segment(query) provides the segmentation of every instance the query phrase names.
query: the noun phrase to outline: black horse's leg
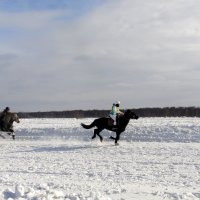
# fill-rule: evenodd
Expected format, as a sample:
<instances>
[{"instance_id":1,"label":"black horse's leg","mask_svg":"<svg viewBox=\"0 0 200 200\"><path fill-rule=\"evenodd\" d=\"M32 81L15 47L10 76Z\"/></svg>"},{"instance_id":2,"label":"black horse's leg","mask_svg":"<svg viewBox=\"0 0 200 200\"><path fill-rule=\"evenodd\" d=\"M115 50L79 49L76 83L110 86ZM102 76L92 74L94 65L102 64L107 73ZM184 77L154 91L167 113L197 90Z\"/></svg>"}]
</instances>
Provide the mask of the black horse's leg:
<instances>
[{"instance_id":1,"label":"black horse's leg","mask_svg":"<svg viewBox=\"0 0 200 200\"><path fill-rule=\"evenodd\" d=\"M96 136L97 135L98 135L100 139L101 143L103 141L103 137L99 134L103 129L94 129L94 134L92 138L93 140Z\"/></svg>"},{"instance_id":2,"label":"black horse's leg","mask_svg":"<svg viewBox=\"0 0 200 200\"><path fill-rule=\"evenodd\" d=\"M96 130L98 129L94 129L94 133L92 137L92 139L96 138Z\"/></svg>"},{"instance_id":3,"label":"black horse's leg","mask_svg":"<svg viewBox=\"0 0 200 200\"><path fill-rule=\"evenodd\" d=\"M111 139L115 140L116 138L117 137L110 136L110 140Z\"/></svg>"},{"instance_id":4,"label":"black horse's leg","mask_svg":"<svg viewBox=\"0 0 200 200\"><path fill-rule=\"evenodd\" d=\"M99 136L101 143L103 140L103 138L100 134L100 132L103 130L99 130L97 133L98 137Z\"/></svg>"},{"instance_id":5,"label":"black horse's leg","mask_svg":"<svg viewBox=\"0 0 200 200\"><path fill-rule=\"evenodd\" d=\"M118 141L120 138L120 134L122 133L117 132L116 135L115 141L115 145L118 145Z\"/></svg>"},{"instance_id":6,"label":"black horse's leg","mask_svg":"<svg viewBox=\"0 0 200 200\"><path fill-rule=\"evenodd\" d=\"M110 139L115 140L116 140L116 137L110 136ZM117 135L117 132L114 133Z\"/></svg>"}]
</instances>

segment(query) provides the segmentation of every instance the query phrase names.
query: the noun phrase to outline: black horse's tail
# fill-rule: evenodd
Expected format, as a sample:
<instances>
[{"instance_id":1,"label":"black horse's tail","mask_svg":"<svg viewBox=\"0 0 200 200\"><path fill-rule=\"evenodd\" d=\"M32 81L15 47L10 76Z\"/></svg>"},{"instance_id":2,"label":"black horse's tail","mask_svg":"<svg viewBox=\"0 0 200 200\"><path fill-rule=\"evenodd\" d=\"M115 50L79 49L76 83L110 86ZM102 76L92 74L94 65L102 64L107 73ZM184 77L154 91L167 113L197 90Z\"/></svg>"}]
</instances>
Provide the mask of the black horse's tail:
<instances>
[{"instance_id":1,"label":"black horse's tail","mask_svg":"<svg viewBox=\"0 0 200 200\"><path fill-rule=\"evenodd\" d=\"M90 129L96 126L95 123L95 121L93 122L89 125L88 125L81 123L81 126L86 129Z\"/></svg>"}]
</instances>

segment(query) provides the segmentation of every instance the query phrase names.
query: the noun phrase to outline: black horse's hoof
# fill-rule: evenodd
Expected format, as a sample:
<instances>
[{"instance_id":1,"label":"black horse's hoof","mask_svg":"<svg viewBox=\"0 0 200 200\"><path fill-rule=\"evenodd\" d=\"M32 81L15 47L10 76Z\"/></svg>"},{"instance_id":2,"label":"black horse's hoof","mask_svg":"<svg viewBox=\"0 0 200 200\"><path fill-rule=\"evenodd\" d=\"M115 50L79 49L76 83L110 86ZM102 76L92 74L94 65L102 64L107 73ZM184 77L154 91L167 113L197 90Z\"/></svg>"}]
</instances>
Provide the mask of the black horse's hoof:
<instances>
[{"instance_id":1,"label":"black horse's hoof","mask_svg":"<svg viewBox=\"0 0 200 200\"><path fill-rule=\"evenodd\" d=\"M119 143L115 143L115 146L119 146Z\"/></svg>"}]
</instances>

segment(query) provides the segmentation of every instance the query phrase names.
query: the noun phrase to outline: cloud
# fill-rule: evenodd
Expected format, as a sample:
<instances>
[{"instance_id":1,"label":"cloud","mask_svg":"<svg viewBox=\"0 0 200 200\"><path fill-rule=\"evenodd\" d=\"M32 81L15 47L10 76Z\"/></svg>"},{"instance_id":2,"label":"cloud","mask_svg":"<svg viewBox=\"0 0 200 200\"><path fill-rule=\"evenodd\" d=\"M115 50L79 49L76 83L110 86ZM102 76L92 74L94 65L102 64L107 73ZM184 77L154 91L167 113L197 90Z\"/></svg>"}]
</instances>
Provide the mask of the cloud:
<instances>
[{"instance_id":1,"label":"cloud","mask_svg":"<svg viewBox=\"0 0 200 200\"><path fill-rule=\"evenodd\" d=\"M126 107L169 106L183 106L192 105L199 106L198 84L199 70L199 39L200 33L199 24L200 15L198 10L199 0L188 1L184 0L171 1L157 0L150 1L128 0L113 0L105 2L86 12L71 19L65 19L70 9L33 10L21 12L0 12L0 25L0 29L15 33L2 37L0 51L0 64L1 68L0 83L6 85L0 92L2 99L1 107L8 102L19 110L40 110L109 108L113 101L120 99Z\"/></svg>"}]
</instances>

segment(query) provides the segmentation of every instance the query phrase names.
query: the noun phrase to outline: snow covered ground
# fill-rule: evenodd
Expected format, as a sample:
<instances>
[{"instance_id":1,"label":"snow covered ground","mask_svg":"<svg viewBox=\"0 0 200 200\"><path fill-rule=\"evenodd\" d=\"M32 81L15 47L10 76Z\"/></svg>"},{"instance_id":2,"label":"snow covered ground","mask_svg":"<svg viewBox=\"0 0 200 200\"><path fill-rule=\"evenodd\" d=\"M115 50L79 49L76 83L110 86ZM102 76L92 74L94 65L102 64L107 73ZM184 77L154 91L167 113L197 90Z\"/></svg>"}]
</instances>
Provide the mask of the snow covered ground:
<instances>
[{"instance_id":1,"label":"snow covered ground","mask_svg":"<svg viewBox=\"0 0 200 200\"><path fill-rule=\"evenodd\" d=\"M102 144L97 138L91 142L92 130L86 130L80 127L80 123L89 123L94 120L90 118L88 119L23 119L20 124L15 124L16 136L16 140L12 141L10 138L4 139L0 138L0 199L5 200L11 200L15 199L22 200L109 200L177 200L181 199L188 200L196 200L200 198L200 118L141 118L138 120L132 120L128 126L126 132L123 133L119 142L120 146L115 146L113 141L108 138L114 133L106 131L101 132L104 139Z\"/></svg>"}]
</instances>

